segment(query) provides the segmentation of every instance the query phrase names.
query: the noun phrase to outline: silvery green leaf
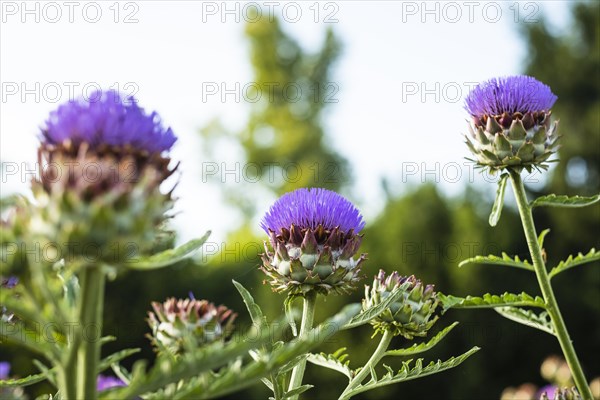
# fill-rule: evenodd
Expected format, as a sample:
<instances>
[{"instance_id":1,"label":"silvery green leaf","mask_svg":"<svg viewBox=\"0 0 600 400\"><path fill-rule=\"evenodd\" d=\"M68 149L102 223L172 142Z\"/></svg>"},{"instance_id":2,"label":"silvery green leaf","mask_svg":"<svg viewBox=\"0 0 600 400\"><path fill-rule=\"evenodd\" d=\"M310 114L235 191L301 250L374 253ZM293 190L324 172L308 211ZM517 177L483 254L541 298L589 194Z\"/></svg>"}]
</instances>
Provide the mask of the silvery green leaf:
<instances>
[{"instance_id":1,"label":"silvery green leaf","mask_svg":"<svg viewBox=\"0 0 600 400\"><path fill-rule=\"evenodd\" d=\"M469 264L479 264L498 265L509 266L523 269L531 271L534 271L534 267L526 260L522 260L517 256L512 258L503 252L501 257L493 255L483 256L479 255L465 260L459 263L459 268Z\"/></svg>"},{"instance_id":2,"label":"silvery green leaf","mask_svg":"<svg viewBox=\"0 0 600 400\"><path fill-rule=\"evenodd\" d=\"M574 257L571 254L566 260L562 261L555 267L550 271L549 276L551 278L564 271L574 267L580 265L600 260L600 253L593 248L586 254L578 253L578 255Z\"/></svg>"},{"instance_id":3,"label":"silvery green leaf","mask_svg":"<svg viewBox=\"0 0 600 400\"><path fill-rule=\"evenodd\" d=\"M59 360L62 354L62 350L58 345L58 340L40 340L39 333L26 327L21 322L13 323L7 322L0 319L0 332L2 332L2 338L3 342L10 342L21 346L39 354L43 355L49 359ZM56 334L53 330L52 332L47 332L47 334ZM58 339L54 335L51 339Z\"/></svg>"},{"instance_id":4,"label":"silvery green leaf","mask_svg":"<svg viewBox=\"0 0 600 400\"><path fill-rule=\"evenodd\" d=\"M438 293L438 297L445 311L451 308L492 308L508 306L528 306L533 307L546 308L544 300L540 296L533 297L523 292L520 294L513 294L507 292L501 295L484 294L482 297L468 296L464 298Z\"/></svg>"},{"instance_id":5,"label":"silvery green leaf","mask_svg":"<svg viewBox=\"0 0 600 400\"><path fill-rule=\"evenodd\" d=\"M407 356L416 354L424 352L429 350L439 343L459 322L454 322L454 323L445 328L439 332L428 341L422 343L416 344L406 348L400 349L390 350L386 351L385 356Z\"/></svg>"},{"instance_id":6,"label":"silvery green leaf","mask_svg":"<svg viewBox=\"0 0 600 400\"><path fill-rule=\"evenodd\" d=\"M451 358L445 361L438 360L437 362L431 362L423 367L423 359L417 359L412 367L412 360L404 362L400 370L395 373L390 367L386 367L387 373L377 380L372 379L368 382L360 385L356 387L339 399L348 399L358 394L385 386L416 379L442 372L455 367L459 365L472 355L479 350L479 347L473 347L468 351L459 356Z\"/></svg>"},{"instance_id":7,"label":"silvery green leaf","mask_svg":"<svg viewBox=\"0 0 600 400\"><path fill-rule=\"evenodd\" d=\"M258 326L262 326L267 323L266 317L264 315L259 305L255 301L252 295L238 281L232 280L234 285L242 297L254 324Z\"/></svg>"},{"instance_id":8,"label":"silvery green leaf","mask_svg":"<svg viewBox=\"0 0 600 400\"><path fill-rule=\"evenodd\" d=\"M127 385L130 383L131 379L131 374L126 368L122 366L118 363L113 363L112 365L111 363L111 368L117 377L120 379Z\"/></svg>"},{"instance_id":9,"label":"silvery green leaf","mask_svg":"<svg viewBox=\"0 0 600 400\"><path fill-rule=\"evenodd\" d=\"M496 226L500 218L503 206L507 181L509 174L504 172L500 177L498 182L498 186L495 200L489 218L489 223L492 227Z\"/></svg>"},{"instance_id":10,"label":"silvery green leaf","mask_svg":"<svg viewBox=\"0 0 600 400\"><path fill-rule=\"evenodd\" d=\"M161 268L169 266L183 260L199 249L208 238L211 233L209 230L201 238L192 240L174 249L170 249L148 257L141 257L132 259L127 261L124 266L131 269L140 270L149 270Z\"/></svg>"},{"instance_id":11,"label":"silvery green leaf","mask_svg":"<svg viewBox=\"0 0 600 400\"><path fill-rule=\"evenodd\" d=\"M307 384L298 387L292 390L285 393L283 399L292 398L314 387L313 385Z\"/></svg>"},{"instance_id":12,"label":"silvery green leaf","mask_svg":"<svg viewBox=\"0 0 600 400\"><path fill-rule=\"evenodd\" d=\"M100 393L100 399L119 398L131 398L142 395L146 397L171 399L184 398L206 399L219 397L245 388L259 382L264 378L286 366L292 361L304 356L316 346L326 341L360 311L360 304L350 304L333 317L291 341L274 347L266 357L260 357L259 361L249 360L243 365L240 360L248 356L248 351L260 348L283 334L287 325L286 321L277 321L272 330L261 328L257 334L256 329L241 336L232 338L228 343L215 342L178 357L176 361L167 356L159 356L152 368L147 373L145 363L134 363L130 384L126 387L116 389L106 394ZM182 381L190 381L190 387L183 385L176 394L168 395L157 391ZM242 338L253 338L248 340Z\"/></svg>"},{"instance_id":13,"label":"silvery green leaf","mask_svg":"<svg viewBox=\"0 0 600 400\"><path fill-rule=\"evenodd\" d=\"M47 374L43 373L38 374L30 375L24 378L18 378L12 379L0 380L0 388L13 387L23 387L35 384L43 381L47 379Z\"/></svg>"},{"instance_id":14,"label":"silvery green leaf","mask_svg":"<svg viewBox=\"0 0 600 400\"><path fill-rule=\"evenodd\" d=\"M542 206L559 207L573 208L584 207L596 203L600 201L600 194L593 196L588 197L578 196L572 196L549 194L551 195L543 196L539 197L531 202L529 203L532 208L534 207Z\"/></svg>"},{"instance_id":15,"label":"silvery green leaf","mask_svg":"<svg viewBox=\"0 0 600 400\"><path fill-rule=\"evenodd\" d=\"M346 348L339 348L335 353L331 354L322 353L318 354L309 354L307 360L313 364L334 370L343 374L348 377L350 381L354 375L353 371L349 368L349 360L347 360L348 355L349 354L345 353Z\"/></svg>"},{"instance_id":16,"label":"silvery green leaf","mask_svg":"<svg viewBox=\"0 0 600 400\"><path fill-rule=\"evenodd\" d=\"M289 324L292 330L293 335L296 336L298 335L297 324L296 326L295 318L292 306L293 306L293 302L295 298L294 296L287 296L285 300L284 301L284 308L286 317Z\"/></svg>"},{"instance_id":17,"label":"silvery green leaf","mask_svg":"<svg viewBox=\"0 0 600 400\"><path fill-rule=\"evenodd\" d=\"M342 329L350 329L367 323L371 320L375 318L385 311L392 303L397 301L401 297L403 292L395 288L386 299L377 305L362 311L348 322Z\"/></svg>"},{"instance_id":18,"label":"silvery green leaf","mask_svg":"<svg viewBox=\"0 0 600 400\"><path fill-rule=\"evenodd\" d=\"M530 310L526 310L516 307L499 307L494 310L507 319L541 330L554 336L555 334L549 315L545 312L538 314Z\"/></svg>"},{"instance_id":19,"label":"silvery green leaf","mask_svg":"<svg viewBox=\"0 0 600 400\"><path fill-rule=\"evenodd\" d=\"M141 349L137 348L132 348L130 349L125 349L112 354L101 360L98 367L99 370L102 371L111 367L112 364L118 363L122 360L128 357L141 351Z\"/></svg>"}]
</instances>

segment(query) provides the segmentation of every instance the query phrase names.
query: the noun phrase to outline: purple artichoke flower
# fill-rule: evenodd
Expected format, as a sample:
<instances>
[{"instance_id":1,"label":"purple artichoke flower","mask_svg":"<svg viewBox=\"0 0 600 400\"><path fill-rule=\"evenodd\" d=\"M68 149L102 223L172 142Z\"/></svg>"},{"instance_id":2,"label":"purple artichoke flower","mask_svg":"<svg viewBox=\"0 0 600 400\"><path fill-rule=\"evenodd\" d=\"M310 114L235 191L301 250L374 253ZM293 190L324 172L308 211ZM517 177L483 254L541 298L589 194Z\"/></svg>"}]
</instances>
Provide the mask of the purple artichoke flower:
<instances>
[{"instance_id":1,"label":"purple artichoke flower","mask_svg":"<svg viewBox=\"0 0 600 400\"><path fill-rule=\"evenodd\" d=\"M270 279L270 283L275 291L288 291L292 294L304 294L315 289L318 293L327 294L333 290L337 292L349 292L359 279L360 265L365 258L364 254L356 259L352 258L359 249L362 237L359 233L364 227L365 223L358 209L350 202L335 192L317 188L318 189L299 189L284 195L273 204L262 220L261 226L269 236L272 252L265 243L265 252L262 256L263 264L262 269Z\"/></svg>"},{"instance_id":2,"label":"purple artichoke flower","mask_svg":"<svg viewBox=\"0 0 600 400\"><path fill-rule=\"evenodd\" d=\"M97 391L103 391L110 388L119 387L125 387L126 385L122 380L116 377L103 375L98 375L97 380Z\"/></svg>"},{"instance_id":3,"label":"purple artichoke flower","mask_svg":"<svg viewBox=\"0 0 600 400\"><path fill-rule=\"evenodd\" d=\"M491 79L475 87L467 96L465 107L472 117L467 138L467 144L476 158L475 162L484 167L488 167L492 171L510 168L519 170L537 168L548 168L544 163L556 151L558 138L557 132L558 122L550 123L551 109L557 98L548 86L529 76L512 76Z\"/></svg>"},{"instance_id":4,"label":"purple artichoke flower","mask_svg":"<svg viewBox=\"0 0 600 400\"><path fill-rule=\"evenodd\" d=\"M130 148L151 154L169 151L177 139L171 129L165 129L162 125L160 118L156 112L148 114L137 103L133 97L125 97L113 90L108 91L96 91L86 100L80 99L70 101L51 113L44 130L42 141L52 145L78 148L81 144L85 143L93 150L105 147Z\"/></svg>"},{"instance_id":5,"label":"purple artichoke flower","mask_svg":"<svg viewBox=\"0 0 600 400\"><path fill-rule=\"evenodd\" d=\"M426 336L428 330L434 325L438 318L435 314L439 303L433 285L423 285L421 281L412 276L402 276L396 271L386 277L385 271L380 270L371 287L365 285L365 297L363 301L363 309L368 309L381 303L395 290L401 290L403 295L387 309L377 317L370 322L379 333L391 329L394 335L401 335L408 339L412 339L416 336Z\"/></svg>"},{"instance_id":6,"label":"purple artichoke flower","mask_svg":"<svg viewBox=\"0 0 600 400\"><path fill-rule=\"evenodd\" d=\"M119 185L135 183L141 180L152 180L156 186L174 171L168 169L169 157L163 157L171 148L177 139L171 129L164 128L156 111L148 115L133 97L125 97L112 90L104 92L94 92L87 101L82 99L70 101L51 113L42 132L40 151L40 173L44 187L48 191L58 186L67 186L78 189L81 194L89 197ZM152 175L147 171L149 166L153 171Z\"/></svg>"},{"instance_id":7,"label":"purple artichoke flower","mask_svg":"<svg viewBox=\"0 0 600 400\"><path fill-rule=\"evenodd\" d=\"M549 111L554 104L557 98L551 91L550 87L529 76L512 76L501 78L493 78L475 87L469 94L466 99L466 110L474 117L481 118L485 115L497 116L505 113L512 114L518 113L523 114L536 112Z\"/></svg>"},{"instance_id":8,"label":"purple artichoke flower","mask_svg":"<svg viewBox=\"0 0 600 400\"><path fill-rule=\"evenodd\" d=\"M38 154L40 179L33 182L33 190L39 210L34 214L37 219L31 226L35 228L35 232L59 246L58 252L68 259L84 257L88 260L100 260L117 265L129 259L148 252L154 247L162 234L161 230L167 217L165 213L173 206L172 191L162 194L158 186L178 168L170 168L169 152L176 139L171 129L165 129L156 113L146 113L132 97L125 97L113 90L93 93L89 99L81 99L67 102L51 113L42 132Z\"/></svg>"}]
</instances>

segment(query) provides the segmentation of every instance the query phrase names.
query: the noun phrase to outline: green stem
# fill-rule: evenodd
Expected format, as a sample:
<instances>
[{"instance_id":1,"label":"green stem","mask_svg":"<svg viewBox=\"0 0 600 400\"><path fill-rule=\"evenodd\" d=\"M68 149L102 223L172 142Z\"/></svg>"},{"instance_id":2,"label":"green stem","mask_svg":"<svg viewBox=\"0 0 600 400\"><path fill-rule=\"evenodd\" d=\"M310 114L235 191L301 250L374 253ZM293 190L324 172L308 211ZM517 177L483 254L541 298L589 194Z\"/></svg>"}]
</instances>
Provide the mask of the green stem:
<instances>
[{"instance_id":1,"label":"green stem","mask_svg":"<svg viewBox=\"0 0 600 400\"><path fill-rule=\"evenodd\" d=\"M591 391L588 385L565 324L552 288L540 247L537 238L537 234L531 210L526 196L525 189L520 175L517 171L509 170L514 192L533 263L538 282L547 307L547 311L551 318L553 327L580 394L587 400L593 400Z\"/></svg>"},{"instance_id":2,"label":"green stem","mask_svg":"<svg viewBox=\"0 0 600 400\"><path fill-rule=\"evenodd\" d=\"M393 335L390 330L386 330L383 335L376 350L366 364L361 368L359 372L350 382L338 400L345 400L352 397L351 393L354 388L361 384L366 377L371 373L371 369L376 367L376 366L383 357L391 342Z\"/></svg>"},{"instance_id":3,"label":"green stem","mask_svg":"<svg viewBox=\"0 0 600 400\"><path fill-rule=\"evenodd\" d=\"M89 400L93 400L97 398L96 382L98 371L98 366L100 359L100 345L104 296L104 290L105 276L100 265L87 267L82 274L82 278L80 312L80 318L82 339L78 352L77 385L77 398Z\"/></svg>"},{"instance_id":4,"label":"green stem","mask_svg":"<svg viewBox=\"0 0 600 400\"><path fill-rule=\"evenodd\" d=\"M302 336L311 330L313 326L317 293L314 291L310 291L305 296L303 300L303 312L299 336ZM289 391L297 388L301 386L306 366L306 360L302 360L293 370L291 376L289 387ZM289 398L292 400L298 400L298 395Z\"/></svg>"}]
</instances>

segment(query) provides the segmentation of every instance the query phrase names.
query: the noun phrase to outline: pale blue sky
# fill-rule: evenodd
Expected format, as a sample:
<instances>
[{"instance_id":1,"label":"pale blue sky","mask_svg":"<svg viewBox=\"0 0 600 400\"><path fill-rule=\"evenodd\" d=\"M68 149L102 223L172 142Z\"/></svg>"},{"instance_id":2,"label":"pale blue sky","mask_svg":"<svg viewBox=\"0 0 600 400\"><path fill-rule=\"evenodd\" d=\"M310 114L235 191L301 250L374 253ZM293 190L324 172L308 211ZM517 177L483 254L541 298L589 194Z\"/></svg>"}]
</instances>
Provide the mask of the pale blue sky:
<instances>
[{"instance_id":1,"label":"pale blue sky","mask_svg":"<svg viewBox=\"0 0 600 400\"><path fill-rule=\"evenodd\" d=\"M20 2L3 1L0 29L0 79L2 83L0 126L0 157L3 162L36 162L36 133L50 111L69 98L69 86L79 96L83 87L119 88L128 93L134 92L144 108L157 110L180 138L171 156L182 161L176 222L183 241L212 228L215 242L223 239L235 222L235 215L222 206L218 185L202 183L201 153L198 129L217 116L233 129L244 126L249 106L229 95L224 103L219 96L203 96L203 89L209 82L243 85L252 81L247 44L243 37L245 2L238 3L239 14L223 14L222 2L172 1L150 1L126 2L78 2L71 15L64 3L28 2L30 13L24 13ZM462 179L455 183L456 165L462 165L467 154L461 135L465 130L466 115L461 106L470 84L495 76L519 73L525 56L515 20L529 17L530 23L546 14L557 28L566 26L569 1L515 2L459 2L341 1L335 2L278 2L274 15L291 21L281 23L307 50L319 48L326 27L331 25L345 45L331 81L340 89L324 119L332 146L351 161L356 181L353 194L370 219L380 207L380 177L387 176L393 183L421 182L422 167L437 171L423 177L430 181L439 180L446 193L457 193L469 179L467 167L460 172ZM28 182L18 175L2 176L2 194L27 191ZM324 19L330 13L336 22L325 24ZM272 199L265 198L259 208L266 208ZM234 160L235 156L223 154L223 160ZM422 99L423 89L433 90ZM296 4L302 13L296 20ZM138 22L124 23L126 16ZM23 89L32 90L23 98ZM483 181L477 174L474 182Z\"/></svg>"}]
</instances>

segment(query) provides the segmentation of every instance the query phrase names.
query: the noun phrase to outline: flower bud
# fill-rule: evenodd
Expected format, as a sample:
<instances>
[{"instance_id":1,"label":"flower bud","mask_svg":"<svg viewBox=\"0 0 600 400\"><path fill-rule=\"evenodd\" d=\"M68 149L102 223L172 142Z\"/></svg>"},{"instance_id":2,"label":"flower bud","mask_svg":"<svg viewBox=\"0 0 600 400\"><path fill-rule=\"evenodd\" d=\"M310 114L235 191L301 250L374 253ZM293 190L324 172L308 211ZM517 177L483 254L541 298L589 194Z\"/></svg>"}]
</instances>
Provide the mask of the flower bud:
<instances>
[{"instance_id":1,"label":"flower bud","mask_svg":"<svg viewBox=\"0 0 600 400\"><path fill-rule=\"evenodd\" d=\"M231 333L236 314L224 306L217 306L205 300L168 298L164 303L152 302L153 312L149 312L148 322L152 331L150 338L157 351L166 350L173 354L179 354L184 351L186 342L189 346L197 347L220 340L225 340Z\"/></svg>"},{"instance_id":2,"label":"flower bud","mask_svg":"<svg viewBox=\"0 0 600 400\"><path fill-rule=\"evenodd\" d=\"M368 309L381 303L396 289L403 292L398 301L394 302L382 313L370 322L376 330L382 332L391 329L395 335L401 335L408 339L412 339L416 336L426 336L427 332L439 318L435 314L439 301L432 285L424 285L413 276L404 277L395 271L386 277L385 271L381 270L374 280L372 287L366 286L363 302L363 309Z\"/></svg>"}]
</instances>

